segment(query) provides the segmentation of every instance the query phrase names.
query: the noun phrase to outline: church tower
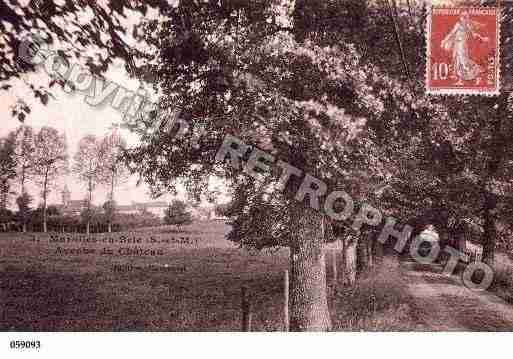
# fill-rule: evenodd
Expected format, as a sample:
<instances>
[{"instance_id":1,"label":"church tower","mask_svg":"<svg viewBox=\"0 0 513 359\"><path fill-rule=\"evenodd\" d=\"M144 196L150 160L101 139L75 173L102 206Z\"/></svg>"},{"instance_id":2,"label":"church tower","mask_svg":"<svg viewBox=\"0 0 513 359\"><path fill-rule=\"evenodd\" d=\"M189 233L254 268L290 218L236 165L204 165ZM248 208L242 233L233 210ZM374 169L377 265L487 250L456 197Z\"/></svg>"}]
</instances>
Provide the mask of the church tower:
<instances>
[{"instance_id":1,"label":"church tower","mask_svg":"<svg viewBox=\"0 0 513 359\"><path fill-rule=\"evenodd\" d=\"M67 185L66 184L62 192L62 205L65 207L67 207L71 199L71 194Z\"/></svg>"}]
</instances>

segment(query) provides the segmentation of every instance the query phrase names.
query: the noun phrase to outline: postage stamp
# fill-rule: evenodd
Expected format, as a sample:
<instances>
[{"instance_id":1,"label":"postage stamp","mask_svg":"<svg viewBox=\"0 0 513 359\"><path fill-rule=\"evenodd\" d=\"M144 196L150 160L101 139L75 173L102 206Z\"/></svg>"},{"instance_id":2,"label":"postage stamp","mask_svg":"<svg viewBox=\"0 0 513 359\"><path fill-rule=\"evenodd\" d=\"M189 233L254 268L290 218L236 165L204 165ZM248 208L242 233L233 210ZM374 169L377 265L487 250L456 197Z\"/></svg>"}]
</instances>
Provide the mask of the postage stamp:
<instances>
[{"instance_id":1,"label":"postage stamp","mask_svg":"<svg viewBox=\"0 0 513 359\"><path fill-rule=\"evenodd\" d=\"M433 7L428 17L427 34L426 93L436 95L498 95L500 88L500 9L489 7Z\"/></svg>"}]
</instances>

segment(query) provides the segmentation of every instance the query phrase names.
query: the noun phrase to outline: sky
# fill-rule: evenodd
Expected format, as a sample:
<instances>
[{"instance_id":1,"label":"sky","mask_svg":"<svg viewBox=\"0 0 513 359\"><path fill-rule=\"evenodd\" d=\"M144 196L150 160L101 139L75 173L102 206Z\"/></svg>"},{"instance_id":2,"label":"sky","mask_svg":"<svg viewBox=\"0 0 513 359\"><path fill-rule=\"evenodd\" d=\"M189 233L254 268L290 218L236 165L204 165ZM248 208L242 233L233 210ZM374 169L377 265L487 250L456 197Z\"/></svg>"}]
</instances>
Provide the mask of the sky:
<instances>
[{"instance_id":1,"label":"sky","mask_svg":"<svg viewBox=\"0 0 513 359\"><path fill-rule=\"evenodd\" d=\"M32 110L26 119L25 124L32 126L36 131L43 126L51 126L66 134L69 153L71 161L81 138L90 134L95 135L100 138L112 131L113 125L122 121L122 114L109 106L93 107L85 102L84 95L76 94L68 94L54 86L52 92L56 98L46 106L35 100L29 93L26 85L21 81L16 81L10 90L0 92L0 137L5 136L20 125L18 119L10 116L10 109L18 97L26 99ZM136 188L137 176L133 176L127 184L120 186L117 192L116 199L119 204L129 204L133 202L147 202L152 200L147 186L143 184ZM72 193L72 199L84 199L86 194L85 187L71 175L57 183L50 196L50 203L61 203L61 192L66 184ZM134 91L138 89L138 82L128 77L123 66L112 67L107 73L106 77ZM99 187L95 192L95 204L103 204L106 199L106 188ZM119 133L132 145L137 144L137 138L126 130L120 128ZM41 68L36 74L30 75L30 79L46 83L47 74ZM35 204L39 202L38 196L41 190L32 185L29 188L31 195L37 198ZM159 198L159 200L170 201L176 196L168 195ZM181 191L177 198L184 198L185 193Z\"/></svg>"}]
</instances>

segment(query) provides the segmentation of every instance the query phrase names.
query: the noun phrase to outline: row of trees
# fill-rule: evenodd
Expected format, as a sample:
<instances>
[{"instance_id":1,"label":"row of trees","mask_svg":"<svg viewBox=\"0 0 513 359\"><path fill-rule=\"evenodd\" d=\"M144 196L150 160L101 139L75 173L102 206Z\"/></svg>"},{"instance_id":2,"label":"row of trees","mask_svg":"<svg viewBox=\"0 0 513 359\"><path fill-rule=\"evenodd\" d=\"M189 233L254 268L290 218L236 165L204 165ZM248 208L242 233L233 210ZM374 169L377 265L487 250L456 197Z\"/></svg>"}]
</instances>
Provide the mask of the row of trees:
<instances>
[{"instance_id":1,"label":"row of trees","mask_svg":"<svg viewBox=\"0 0 513 359\"><path fill-rule=\"evenodd\" d=\"M47 229L52 232L79 233L101 233L109 231L123 231L140 228L151 227L156 227L163 224L172 225L179 227L193 223L193 216L185 202L179 200L175 200L166 208L163 220L145 208L142 208L135 213L120 213L113 209L116 215L112 216L109 200L102 207L92 206L83 209L79 215L66 213L60 206L53 205L49 205L46 210L47 216ZM43 231L43 208L39 207L33 210L29 209L23 213L19 210L17 213L7 210L3 214L4 221L0 230L9 231L23 231L23 222L26 231L35 232ZM225 213L221 209L216 213Z\"/></svg>"},{"instance_id":2,"label":"row of trees","mask_svg":"<svg viewBox=\"0 0 513 359\"><path fill-rule=\"evenodd\" d=\"M27 184L32 183L40 189L42 232L48 232L48 198L51 191L56 186L58 179L68 175L71 171L78 180L84 184L87 194L86 198L87 208L83 214L86 224L86 230L89 234L94 212L93 203L93 194L98 185L106 185L109 190L109 197L105 207L109 231L111 231L115 213L115 206L114 197L117 186L126 181L129 175L127 168L121 160L121 154L126 145L124 140L115 132L101 139L91 135L86 136L80 140L78 148L73 159L73 164L70 169L67 144L65 135L50 127L42 127L37 133L31 126L21 125L16 130L11 132L4 138L0 139L0 195L0 222L7 222L9 199L15 195L18 209L18 216L23 232L26 232L29 219L30 207L33 200L27 189Z\"/></svg>"},{"instance_id":3,"label":"row of trees","mask_svg":"<svg viewBox=\"0 0 513 359\"><path fill-rule=\"evenodd\" d=\"M155 227L165 224L179 227L193 223L195 218L188 209L188 205L183 201L175 200L166 208L163 219L143 207L135 213L119 213L114 206L115 216L111 212L109 200L102 207L94 206L83 209L80 214L70 214L65 212L61 206L49 205L46 210L48 231L57 232L86 233L89 223L90 233L100 233L110 231L115 232L147 227ZM38 232L43 230L42 206L33 210L29 208L25 213L6 210L3 214L3 223L0 223L0 231L22 231L24 222L26 231ZM223 217L229 217L229 213L224 210L228 207L224 206L216 206L216 215Z\"/></svg>"},{"instance_id":4,"label":"row of trees","mask_svg":"<svg viewBox=\"0 0 513 359\"><path fill-rule=\"evenodd\" d=\"M127 181L129 177L129 173L127 168L122 160L122 153L126 147L126 143L115 131L101 140L92 135L84 137L79 143L79 147L74 159L75 159L73 170L79 180L86 185L87 196L86 200L87 208L84 215L86 222L86 232L90 233L90 226L93 215L92 207L94 190L100 185L105 185L109 188L108 199L104 207L108 222L108 232L112 232L112 224L115 218L116 211L115 192L116 188L121 184Z\"/></svg>"},{"instance_id":5,"label":"row of trees","mask_svg":"<svg viewBox=\"0 0 513 359\"><path fill-rule=\"evenodd\" d=\"M85 209L79 214L70 214L62 211L59 206L49 205L47 209L47 222L46 226L49 232L78 233L86 233L88 221L90 233L106 233L110 227L113 232L125 231L147 227L154 227L162 225L162 220L154 214L146 210L142 209L136 213L116 213L114 220L109 216L105 210L100 207L92 206L91 211ZM42 210L42 206L35 209L27 211L25 218L25 229L30 232L39 232L43 231ZM7 210L4 214L5 223L0 224L0 231L23 231L21 215L19 211L15 213Z\"/></svg>"},{"instance_id":6,"label":"row of trees","mask_svg":"<svg viewBox=\"0 0 513 359\"><path fill-rule=\"evenodd\" d=\"M0 171L1 193L0 210L4 216L0 220L5 223L8 211L9 199L14 193L15 181L19 184L19 195L16 200L18 207L23 230L26 231L26 224L32 198L27 190L27 182L33 182L41 189L43 226L46 230L47 203L49 192L56 179L67 172L68 164L67 146L65 137L54 128L46 127L41 128L36 134L31 127L23 125L16 130L11 132L4 138L0 140L0 160L2 164Z\"/></svg>"}]
</instances>

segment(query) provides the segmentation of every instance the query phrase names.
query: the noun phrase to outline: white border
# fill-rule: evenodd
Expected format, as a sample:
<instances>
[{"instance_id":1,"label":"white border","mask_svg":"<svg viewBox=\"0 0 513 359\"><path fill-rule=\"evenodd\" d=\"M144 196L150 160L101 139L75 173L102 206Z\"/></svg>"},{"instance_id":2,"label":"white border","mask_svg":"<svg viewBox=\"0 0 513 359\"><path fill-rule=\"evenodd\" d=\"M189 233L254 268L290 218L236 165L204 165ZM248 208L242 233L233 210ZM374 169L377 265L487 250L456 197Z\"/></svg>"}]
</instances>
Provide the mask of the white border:
<instances>
[{"instance_id":1,"label":"white border","mask_svg":"<svg viewBox=\"0 0 513 359\"><path fill-rule=\"evenodd\" d=\"M430 332L412 333L283 333L134 333L0 333L0 357L9 359L22 358L55 359L89 359L93 358L154 359L166 358L181 359L257 359L291 358L295 359L344 358L379 359L383 358L406 359L432 359L438 355L444 358L454 358L477 359L503 357L510 347L513 337L512 333L434 333ZM39 351L17 351L9 349L9 340L34 339L40 340L42 346Z\"/></svg>"},{"instance_id":2,"label":"white border","mask_svg":"<svg viewBox=\"0 0 513 359\"><path fill-rule=\"evenodd\" d=\"M426 95L466 95L489 96L496 96L500 95L501 51L501 7L486 7L486 9L494 9L496 12L496 24L497 28L496 35L497 36L496 43L496 81L494 90L474 89L469 89L463 88L459 89L441 88L436 90L429 88L429 70L431 67L431 38L433 9L459 8L460 9L475 9L480 7L465 7L457 6L453 7L447 6L431 6L428 10L425 33L426 39L426 58L425 81Z\"/></svg>"}]
</instances>

